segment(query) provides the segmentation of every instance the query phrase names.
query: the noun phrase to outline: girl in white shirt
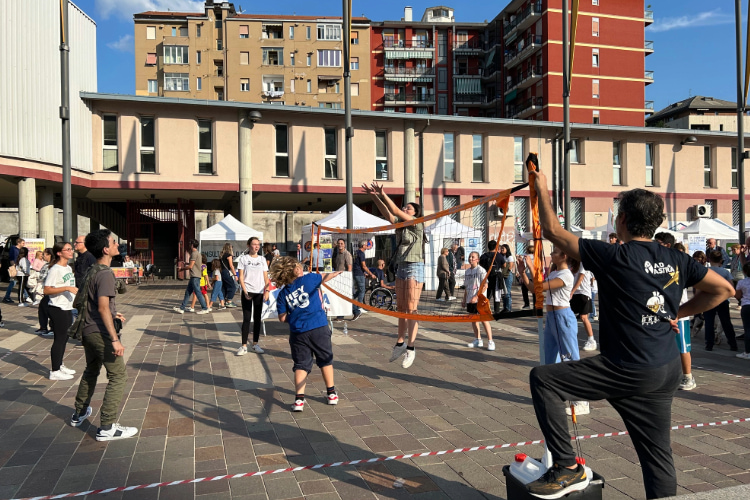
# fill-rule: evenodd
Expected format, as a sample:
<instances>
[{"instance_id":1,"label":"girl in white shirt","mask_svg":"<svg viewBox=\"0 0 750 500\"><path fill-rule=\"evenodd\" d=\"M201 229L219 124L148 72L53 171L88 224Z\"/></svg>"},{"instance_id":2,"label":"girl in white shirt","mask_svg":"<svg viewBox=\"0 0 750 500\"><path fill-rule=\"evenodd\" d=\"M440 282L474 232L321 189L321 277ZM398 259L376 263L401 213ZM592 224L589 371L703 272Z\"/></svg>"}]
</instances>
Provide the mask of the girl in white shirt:
<instances>
[{"instance_id":1,"label":"girl in white shirt","mask_svg":"<svg viewBox=\"0 0 750 500\"><path fill-rule=\"evenodd\" d=\"M592 311L592 298L591 283L593 275L590 271L585 270L581 263L573 259L569 259L568 263L572 272L575 273L575 282L570 302L572 311L580 317L587 335L587 340L582 350L589 351L596 350L597 346L593 333L593 330L589 319L589 315Z\"/></svg>"},{"instance_id":2,"label":"girl in white shirt","mask_svg":"<svg viewBox=\"0 0 750 500\"><path fill-rule=\"evenodd\" d=\"M248 352L247 345L249 334L250 322L253 321L253 339L252 350L260 355L265 352L258 344L260 332L263 301L268 300L268 287L269 283L268 272L268 263L264 256L259 254L260 242L257 237L250 237L247 242L247 252L238 258L239 283L242 290L241 299L243 312L242 335L242 345L235 355L242 356Z\"/></svg>"},{"instance_id":3,"label":"girl in white shirt","mask_svg":"<svg viewBox=\"0 0 750 500\"><path fill-rule=\"evenodd\" d=\"M55 244L52 250L53 256L44 285L44 294L50 297L48 310L54 333L54 340L51 349L51 361L52 369L49 376L50 380L70 380L76 372L64 366L63 359L68 337L68 329L73 321L72 312L74 299L77 292L74 273L68 263L73 255L73 247L69 242Z\"/></svg>"},{"instance_id":4,"label":"girl in white shirt","mask_svg":"<svg viewBox=\"0 0 750 500\"><path fill-rule=\"evenodd\" d=\"M470 253L469 260L470 267L465 272L465 292L462 304L470 314L478 314L477 308L478 296L482 282L487 273L484 268L478 265L480 256L478 252L474 251ZM475 340L467 345L469 347L476 348L484 346L480 334L479 322L472 322L472 326L475 336ZM495 344L492 338L492 334L489 321L481 321L488 339L487 351L495 351ZM486 293L487 289L486 281L484 286L481 290L482 293Z\"/></svg>"},{"instance_id":5,"label":"girl in white shirt","mask_svg":"<svg viewBox=\"0 0 750 500\"><path fill-rule=\"evenodd\" d=\"M25 246L19 249L17 265L17 271L16 280L18 284L18 297L19 307L25 307L29 305L28 303L24 302L23 297L25 293L31 266L28 257L28 250Z\"/></svg>"}]
</instances>

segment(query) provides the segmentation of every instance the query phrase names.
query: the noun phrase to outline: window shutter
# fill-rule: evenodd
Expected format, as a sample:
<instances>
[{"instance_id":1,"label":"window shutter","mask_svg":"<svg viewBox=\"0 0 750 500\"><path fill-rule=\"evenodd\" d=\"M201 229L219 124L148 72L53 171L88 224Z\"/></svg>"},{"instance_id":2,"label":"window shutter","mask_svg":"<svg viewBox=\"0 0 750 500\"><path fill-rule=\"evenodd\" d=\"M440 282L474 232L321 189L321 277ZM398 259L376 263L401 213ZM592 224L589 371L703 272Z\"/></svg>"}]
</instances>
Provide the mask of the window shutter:
<instances>
[{"instance_id":1,"label":"window shutter","mask_svg":"<svg viewBox=\"0 0 750 500\"><path fill-rule=\"evenodd\" d=\"M249 35L249 26L247 25L240 25L239 30L239 34L242 35Z\"/></svg>"}]
</instances>

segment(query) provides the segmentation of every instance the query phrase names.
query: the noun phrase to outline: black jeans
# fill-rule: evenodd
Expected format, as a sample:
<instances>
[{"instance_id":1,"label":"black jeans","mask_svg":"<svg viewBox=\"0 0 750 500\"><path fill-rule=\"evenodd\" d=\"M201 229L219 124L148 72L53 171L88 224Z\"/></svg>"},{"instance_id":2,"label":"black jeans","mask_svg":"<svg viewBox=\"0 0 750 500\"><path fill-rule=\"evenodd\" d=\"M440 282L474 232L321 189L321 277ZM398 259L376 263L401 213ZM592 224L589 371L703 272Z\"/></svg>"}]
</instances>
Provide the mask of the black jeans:
<instances>
[{"instance_id":1,"label":"black jeans","mask_svg":"<svg viewBox=\"0 0 750 500\"><path fill-rule=\"evenodd\" d=\"M617 411L623 420L641 464L646 494L648 499L676 496L676 478L670 441L672 399L683 375L679 356L661 367L623 368L599 355L584 360L553 364L532 368L530 375L530 386L536 417L554 461L561 466L575 465L575 456L565 414L565 401L587 400L592 401L606 399Z\"/></svg>"},{"instance_id":2,"label":"black jeans","mask_svg":"<svg viewBox=\"0 0 750 500\"><path fill-rule=\"evenodd\" d=\"M440 299L444 292L446 296L446 300L451 296L450 291L448 284L448 275L438 275L438 286L437 290L436 299Z\"/></svg>"},{"instance_id":3,"label":"black jeans","mask_svg":"<svg viewBox=\"0 0 750 500\"><path fill-rule=\"evenodd\" d=\"M18 300L19 304L24 304L24 297L28 297L28 292L26 291L26 287L28 280L28 276L16 276L16 280L18 284Z\"/></svg>"},{"instance_id":4,"label":"black jeans","mask_svg":"<svg viewBox=\"0 0 750 500\"><path fill-rule=\"evenodd\" d=\"M744 353L750 353L750 305L746 305L741 307L741 318L743 323L744 335L744 342L745 346Z\"/></svg>"},{"instance_id":5,"label":"black jeans","mask_svg":"<svg viewBox=\"0 0 750 500\"><path fill-rule=\"evenodd\" d=\"M487 279L487 285L486 298L492 301L493 305L493 313L499 313L503 308L503 302L502 298L498 301L495 294L496 287L503 291L504 286L504 282L501 274L499 275L495 274L491 274Z\"/></svg>"},{"instance_id":6,"label":"black jeans","mask_svg":"<svg viewBox=\"0 0 750 500\"><path fill-rule=\"evenodd\" d=\"M263 293L248 293L250 299L246 298L245 294L241 292L241 302L243 314L243 321L241 330L242 334L242 345L246 345L249 337L250 322L253 321L253 343L257 343L259 339L261 324L261 320L263 300Z\"/></svg>"},{"instance_id":7,"label":"black jeans","mask_svg":"<svg viewBox=\"0 0 750 500\"><path fill-rule=\"evenodd\" d=\"M54 334L54 338L51 350L51 367L52 371L58 371L63 363L63 359L68 339L68 330L73 321L71 310L65 310L49 305L49 316L51 320Z\"/></svg>"},{"instance_id":8,"label":"black jeans","mask_svg":"<svg viewBox=\"0 0 750 500\"><path fill-rule=\"evenodd\" d=\"M51 322L49 319L49 304L50 296L44 296L39 303L38 312L39 325L41 330L49 330L48 326Z\"/></svg>"},{"instance_id":9,"label":"black jeans","mask_svg":"<svg viewBox=\"0 0 750 500\"><path fill-rule=\"evenodd\" d=\"M730 347L736 350L737 344L734 328L731 322L729 305L729 301L724 301L718 306L703 313L705 322L705 347L709 350L713 349L715 338L715 317L718 316Z\"/></svg>"},{"instance_id":10,"label":"black jeans","mask_svg":"<svg viewBox=\"0 0 750 500\"><path fill-rule=\"evenodd\" d=\"M451 273L448 278L448 289L450 293L450 296L453 297L455 296L455 293L454 293L456 281L455 277L455 273Z\"/></svg>"}]
</instances>

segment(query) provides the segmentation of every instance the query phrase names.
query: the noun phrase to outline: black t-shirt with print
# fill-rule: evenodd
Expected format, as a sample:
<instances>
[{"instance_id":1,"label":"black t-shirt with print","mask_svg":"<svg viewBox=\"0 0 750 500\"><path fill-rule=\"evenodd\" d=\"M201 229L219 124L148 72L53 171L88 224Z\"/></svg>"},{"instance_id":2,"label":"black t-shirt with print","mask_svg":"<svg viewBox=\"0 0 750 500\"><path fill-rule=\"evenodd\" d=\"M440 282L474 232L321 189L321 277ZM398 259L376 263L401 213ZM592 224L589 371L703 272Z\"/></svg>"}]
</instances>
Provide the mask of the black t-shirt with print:
<instances>
[{"instance_id":1,"label":"black t-shirt with print","mask_svg":"<svg viewBox=\"0 0 750 500\"><path fill-rule=\"evenodd\" d=\"M675 339L675 334L667 320L676 318L683 289L694 285L703 279L707 270L685 253L664 247L653 241L632 241L621 245L580 238L579 243L581 261L584 267L594 273L598 284L600 328L600 348L602 355L614 363L624 367L657 367L666 364L679 355Z\"/></svg>"}]
</instances>

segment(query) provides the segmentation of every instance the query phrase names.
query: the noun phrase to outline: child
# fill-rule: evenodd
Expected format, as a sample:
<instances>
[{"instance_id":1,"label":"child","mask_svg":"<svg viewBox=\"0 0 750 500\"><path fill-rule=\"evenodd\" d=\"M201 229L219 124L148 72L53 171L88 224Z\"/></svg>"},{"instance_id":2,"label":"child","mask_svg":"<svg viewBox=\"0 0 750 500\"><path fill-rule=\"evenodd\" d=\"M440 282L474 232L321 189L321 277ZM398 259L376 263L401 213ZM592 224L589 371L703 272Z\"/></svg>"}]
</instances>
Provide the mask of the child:
<instances>
[{"instance_id":1,"label":"child","mask_svg":"<svg viewBox=\"0 0 750 500\"><path fill-rule=\"evenodd\" d=\"M478 296L480 290L480 286L487 273L483 267L478 265L480 257L478 252L474 251L470 253L469 260L470 268L465 271L465 291L462 304L470 314L478 314L477 306ZM479 322L472 322L472 326L475 336L475 340L467 346L474 348L482 347L483 343L480 337L480 333ZM487 350L491 351L495 351L495 344L492 338L492 334L489 321L482 321L488 340ZM486 283L481 292L486 293L487 287Z\"/></svg>"},{"instance_id":2,"label":"child","mask_svg":"<svg viewBox=\"0 0 750 500\"><path fill-rule=\"evenodd\" d=\"M745 345L744 352L737 354L736 357L743 359L750 359L750 262L746 262L742 268L745 278L741 280L737 283L735 298L740 301L741 307L741 316L745 334L744 337L744 343Z\"/></svg>"},{"instance_id":3,"label":"child","mask_svg":"<svg viewBox=\"0 0 750 500\"><path fill-rule=\"evenodd\" d=\"M207 266L208 258L205 253L201 254L202 260L201 270L200 289L202 296L203 294L204 299L208 305L207 310L211 313L211 304L208 299L208 292L211 288L208 277ZM194 294L191 303L190 312L194 312L194 308L197 300L197 295Z\"/></svg>"},{"instance_id":4,"label":"child","mask_svg":"<svg viewBox=\"0 0 750 500\"><path fill-rule=\"evenodd\" d=\"M328 325L328 320L323 308L319 286L341 272L330 273L323 276L317 273L309 273L303 276L303 266L293 257L278 257L271 262L270 279L280 288L276 302L279 321L289 323L290 331L289 342L292 356L296 396L291 411L300 412L304 410L306 381L312 366L314 354L317 365L321 370L326 387L328 405L335 405L339 402L334 384L333 357L331 339L331 331Z\"/></svg>"},{"instance_id":5,"label":"child","mask_svg":"<svg viewBox=\"0 0 750 500\"><path fill-rule=\"evenodd\" d=\"M588 315L592 312L591 283L593 274L585 269L579 261L572 259L568 259L570 269L575 275L575 281L572 294L570 298L571 310L580 317L587 335L587 339L583 347L583 351L593 351L597 349L597 344L594 338L593 331Z\"/></svg>"},{"instance_id":6,"label":"child","mask_svg":"<svg viewBox=\"0 0 750 500\"><path fill-rule=\"evenodd\" d=\"M220 301L220 305L219 310L222 310L226 309L224 301L223 289L222 288L221 266L221 262L218 258L212 261L212 283L213 290L211 298L211 307L217 299Z\"/></svg>"}]
</instances>

